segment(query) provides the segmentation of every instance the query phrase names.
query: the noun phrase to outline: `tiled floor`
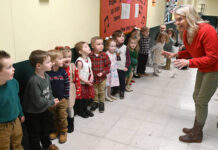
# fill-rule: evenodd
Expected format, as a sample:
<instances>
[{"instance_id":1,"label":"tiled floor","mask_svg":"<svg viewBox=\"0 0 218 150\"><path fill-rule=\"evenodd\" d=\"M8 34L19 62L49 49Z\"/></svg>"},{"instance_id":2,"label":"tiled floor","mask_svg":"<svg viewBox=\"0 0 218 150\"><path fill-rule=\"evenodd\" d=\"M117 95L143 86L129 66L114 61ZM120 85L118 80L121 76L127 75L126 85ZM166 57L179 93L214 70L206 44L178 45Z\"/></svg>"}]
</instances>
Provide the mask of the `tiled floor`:
<instances>
[{"instance_id":1,"label":"tiled floor","mask_svg":"<svg viewBox=\"0 0 218 150\"><path fill-rule=\"evenodd\" d=\"M190 127L193 125L194 113L194 104L192 98L192 94L194 86L196 71L195 69L183 70L172 69L169 71L163 71L159 77L154 77L152 74L152 69L148 67L149 76L134 80L137 82L133 84L134 91L126 94L125 100L121 100L119 99L113 102L106 102L106 111L103 113L95 112L95 116L92 118L84 119L77 116L75 118L75 130L72 134L68 134L68 141L64 144L58 144L57 139L53 142L60 147L61 150L218 150L218 129L215 127L218 120L218 90L209 103L209 115L204 130L204 138L202 144L189 144L183 143L178 140L178 137L183 134L181 129L184 127Z\"/></svg>"}]
</instances>

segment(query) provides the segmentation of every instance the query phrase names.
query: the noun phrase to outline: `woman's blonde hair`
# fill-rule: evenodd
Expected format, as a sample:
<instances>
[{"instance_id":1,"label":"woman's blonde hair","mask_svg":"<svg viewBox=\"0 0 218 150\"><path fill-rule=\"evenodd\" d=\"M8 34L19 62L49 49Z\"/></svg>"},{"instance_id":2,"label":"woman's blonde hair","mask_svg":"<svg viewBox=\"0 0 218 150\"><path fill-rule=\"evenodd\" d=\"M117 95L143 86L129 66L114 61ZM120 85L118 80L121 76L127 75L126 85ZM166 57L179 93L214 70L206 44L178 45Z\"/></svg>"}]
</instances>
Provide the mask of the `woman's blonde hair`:
<instances>
[{"instance_id":1,"label":"woman's blonde hair","mask_svg":"<svg viewBox=\"0 0 218 150\"><path fill-rule=\"evenodd\" d=\"M198 31L198 25L201 23L207 23L209 22L205 21L202 19L201 18L196 11L191 5L183 5L176 7L174 10L174 14L181 15L185 17L186 17L187 23L188 23L187 36L187 40L189 44L191 44L195 36Z\"/></svg>"}]
</instances>

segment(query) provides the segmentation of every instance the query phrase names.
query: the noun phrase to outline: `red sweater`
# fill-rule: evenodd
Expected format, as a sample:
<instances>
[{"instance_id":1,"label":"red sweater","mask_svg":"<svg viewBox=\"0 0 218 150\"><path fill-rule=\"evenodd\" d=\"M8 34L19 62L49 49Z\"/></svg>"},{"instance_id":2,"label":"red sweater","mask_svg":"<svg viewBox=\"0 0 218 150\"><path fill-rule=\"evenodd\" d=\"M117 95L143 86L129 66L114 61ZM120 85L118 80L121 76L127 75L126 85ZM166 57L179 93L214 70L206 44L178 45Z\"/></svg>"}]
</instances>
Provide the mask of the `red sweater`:
<instances>
[{"instance_id":1,"label":"red sweater","mask_svg":"<svg viewBox=\"0 0 218 150\"><path fill-rule=\"evenodd\" d=\"M197 68L202 72L213 72L218 71L218 40L217 36L216 31L211 25L205 23L201 23L200 25L199 23L199 30L193 40L192 44L190 45L188 44L187 39L187 31L184 31L184 37L183 39L186 50L182 51L181 51L178 53L180 58L188 58L192 57L193 58L189 60L189 67L193 68Z\"/></svg>"}]
</instances>

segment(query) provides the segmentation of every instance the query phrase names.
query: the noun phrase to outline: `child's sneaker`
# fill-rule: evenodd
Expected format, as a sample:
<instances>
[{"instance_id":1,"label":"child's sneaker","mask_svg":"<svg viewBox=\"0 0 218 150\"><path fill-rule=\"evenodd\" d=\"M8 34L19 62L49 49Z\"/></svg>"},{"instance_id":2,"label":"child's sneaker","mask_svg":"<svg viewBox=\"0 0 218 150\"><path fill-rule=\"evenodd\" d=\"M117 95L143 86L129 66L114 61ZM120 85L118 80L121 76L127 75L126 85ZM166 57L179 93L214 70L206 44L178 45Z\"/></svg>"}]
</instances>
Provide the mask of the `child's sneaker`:
<instances>
[{"instance_id":1,"label":"child's sneaker","mask_svg":"<svg viewBox=\"0 0 218 150\"><path fill-rule=\"evenodd\" d=\"M109 95L110 98L114 100L118 99L114 96L110 95Z\"/></svg>"},{"instance_id":2,"label":"child's sneaker","mask_svg":"<svg viewBox=\"0 0 218 150\"><path fill-rule=\"evenodd\" d=\"M130 81L133 83L135 83L135 81L133 80Z\"/></svg>"},{"instance_id":3,"label":"child's sneaker","mask_svg":"<svg viewBox=\"0 0 218 150\"><path fill-rule=\"evenodd\" d=\"M159 76L158 73L154 72L153 75L155 76Z\"/></svg>"},{"instance_id":4,"label":"child's sneaker","mask_svg":"<svg viewBox=\"0 0 218 150\"><path fill-rule=\"evenodd\" d=\"M101 102L99 104L99 112L102 113L104 112L104 104L105 103Z\"/></svg>"},{"instance_id":5,"label":"child's sneaker","mask_svg":"<svg viewBox=\"0 0 218 150\"><path fill-rule=\"evenodd\" d=\"M65 143L67 140L67 133L65 132L61 132L59 136L59 143Z\"/></svg>"},{"instance_id":6,"label":"child's sneaker","mask_svg":"<svg viewBox=\"0 0 218 150\"><path fill-rule=\"evenodd\" d=\"M50 146L44 150L59 150L59 149L55 144L50 144L52 145L48 145Z\"/></svg>"},{"instance_id":7,"label":"child's sneaker","mask_svg":"<svg viewBox=\"0 0 218 150\"><path fill-rule=\"evenodd\" d=\"M144 71L143 76L148 76L149 74L145 72Z\"/></svg>"},{"instance_id":8,"label":"child's sneaker","mask_svg":"<svg viewBox=\"0 0 218 150\"><path fill-rule=\"evenodd\" d=\"M132 88L127 86L125 89L127 92L132 92L134 90L130 89Z\"/></svg>"},{"instance_id":9,"label":"child's sneaker","mask_svg":"<svg viewBox=\"0 0 218 150\"><path fill-rule=\"evenodd\" d=\"M111 97L106 97L105 99L106 101L113 102L113 99L109 98Z\"/></svg>"},{"instance_id":10,"label":"child's sneaker","mask_svg":"<svg viewBox=\"0 0 218 150\"><path fill-rule=\"evenodd\" d=\"M135 78L139 78L141 77L137 74L134 74L133 77Z\"/></svg>"},{"instance_id":11,"label":"child's sneaker","mask_svg":"<svg viewBox=\"0 0 218 150\"><path fill-rule=\"evenodd\" d=\"M98 103L94 102L92 102L91 107L92 108L89 110L94 111L98 108Z\"/></svg>"},{"instance_id":12,"label":"child's sneaker","mask_svg":"<svg viewBox=\"0 0 218 150\"><path fill-rule=\"evenodd\" d=\"M50 140L53 140L57 138L58 136L58 132L54 132L49 135Z\"/></svg>"}]
</instances>

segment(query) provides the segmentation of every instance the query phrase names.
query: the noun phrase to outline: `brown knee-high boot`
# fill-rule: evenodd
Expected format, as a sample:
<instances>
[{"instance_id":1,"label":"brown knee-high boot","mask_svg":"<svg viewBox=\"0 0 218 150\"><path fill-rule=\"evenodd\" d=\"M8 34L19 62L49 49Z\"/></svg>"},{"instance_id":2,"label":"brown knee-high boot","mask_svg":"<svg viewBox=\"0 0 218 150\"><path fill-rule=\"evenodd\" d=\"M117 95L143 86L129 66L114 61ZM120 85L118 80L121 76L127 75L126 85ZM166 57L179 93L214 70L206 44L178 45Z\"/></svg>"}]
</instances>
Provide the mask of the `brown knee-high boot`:
<instances>
[{"instance_id":1,"label":"brown knee-high boot","mask_svg":"<svg viewBox=\"0 0 218 150\"><path fill-rule=\"evenodd\" d=\"M164 67L165 70L170 70L171 60L172 59L168 58L166 60L166 65Z\"/></svg>"},{"instance_id":2,"label":"brown knee-high boot","mask_svg":"<svg viewBox=\"0 0 218 150\"><path fill-rule=\"evenodd\" d=\"M196 121L195 120L194 126L190 133L186 134L188 135L180 136L179 139L180 141L188 143L201 143L203 138L203 130L202 132L203 128L203 125L202 125Z\"/></svg>"},{"instance_id":3,"label":"brown knee-high boot","mask_svg":"<svg viewBox=\"0 0 218 150\"><path fill-rule=\"evenodd\" d=\"M187 134L191 132L191 131L194 127L194 125L193 126L192 128L183 128L183 132ZM195 125L196 120L197 121L195 116L195 120L194 123Z\"/></svg>"}]
</instances>

